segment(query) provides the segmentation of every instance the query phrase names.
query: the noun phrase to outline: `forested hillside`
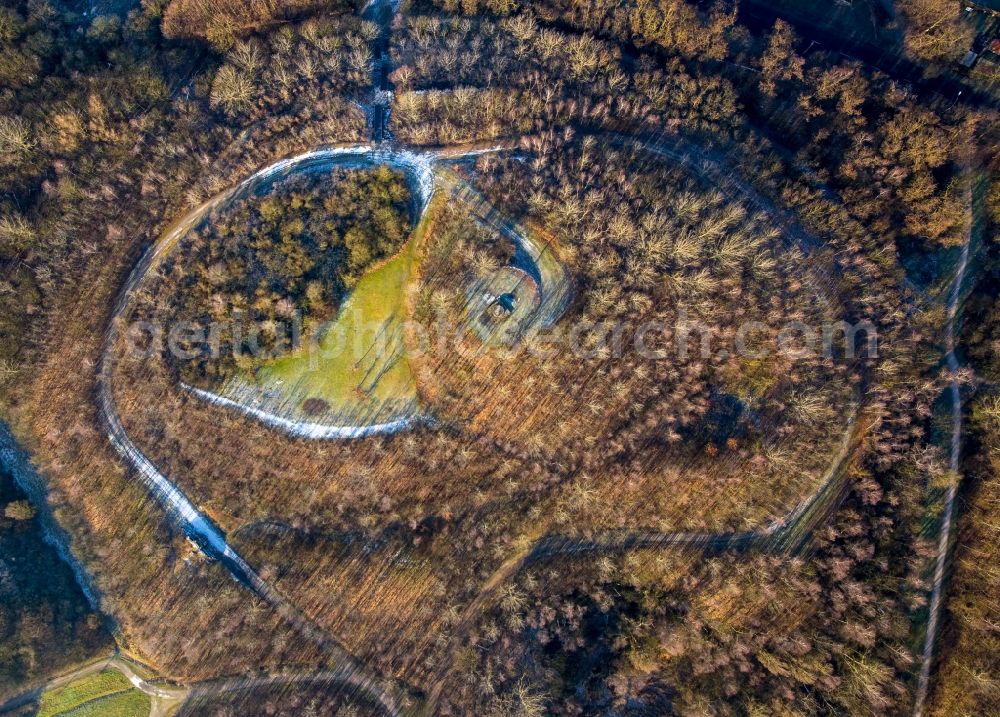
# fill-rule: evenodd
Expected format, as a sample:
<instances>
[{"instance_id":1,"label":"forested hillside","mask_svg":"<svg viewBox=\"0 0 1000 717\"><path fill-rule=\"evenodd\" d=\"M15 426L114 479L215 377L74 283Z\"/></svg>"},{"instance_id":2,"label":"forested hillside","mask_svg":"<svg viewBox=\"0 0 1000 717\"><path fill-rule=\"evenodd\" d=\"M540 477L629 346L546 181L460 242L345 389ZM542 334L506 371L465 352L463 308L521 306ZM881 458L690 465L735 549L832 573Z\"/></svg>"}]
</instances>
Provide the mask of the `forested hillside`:
<instances>
[{"instance_id":1,"label":"forested hillside","mask_svg":"<svg viewBox=\"0 0 1000 717\"><path fill-rule=\"evenodd\" d=\"M1000 441L998 278L998 117L987 65L963 75L955 65L981 31L954 3L909 0L824 12L823 4L674 0L416 0L404 2L150 0L97 4L2 0L0 17L0 416L30 453L48 492L46 505L29 503L0 470L0 694L13 695L85 659L118 647L191 693L178 714L685 715L987 715L998 709L996 526ZM38 531L50 511L101 598L97 615ZM177 342L175 330L245 323L257 332L218 354L201 333ZM145 353L132 344L135 327L172 339ZM334 354L335 327L357 353ZM873 28L841 38L858 21Z\"/></svg>"}]
</instances>

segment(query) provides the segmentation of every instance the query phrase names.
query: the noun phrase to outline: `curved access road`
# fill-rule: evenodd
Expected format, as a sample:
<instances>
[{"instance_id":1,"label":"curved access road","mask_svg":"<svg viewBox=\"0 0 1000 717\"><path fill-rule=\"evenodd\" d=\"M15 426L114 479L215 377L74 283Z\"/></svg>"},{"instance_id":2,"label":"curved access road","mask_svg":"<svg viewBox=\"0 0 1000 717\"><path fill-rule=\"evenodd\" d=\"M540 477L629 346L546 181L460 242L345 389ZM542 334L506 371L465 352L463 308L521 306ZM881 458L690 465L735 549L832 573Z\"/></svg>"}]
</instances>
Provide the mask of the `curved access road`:
<instances>
[{"instance_id":1,"label":"curved access road","mask_svg":"<svg viewBox=\"0 0 1000 717\"><path fill-rule=\"evenodd\" d=\"M114 348L119 340L130 298L139 290L150 271L157 267L187 232L195 227L215 209L261 188L293 171L317 171L333 158L349 164L361 157L382 157L381 149L368 146L322 149L272 164L233 188L208 201L170 226L161 238L145 253L125 283L105 336L97 385L97 410L111 444L175 524L209 556L219 561L237 581L249 589L273 609L300 634L319 646L339 668L340 681L364 692L380 703L387 714L398 714L403 692L396 686L369 671L347 650L315 624L259 575L229 544L222 530L210 519L198 510L191 500L142 453L124 429L116 406L112 387L115 367ZM419 161L414 161L412 174L416 195L422 203L429 199L430 177Z\"/></svg>"},{"instance_id":2,"label":"curved access road","mask_svg":"<svg viewBox=\"0 0 1000 717\"><path fill-rule=\"evenodd\" d=\"M340 667L328 675L373 697L391 714L397 713L403 700L399 689L367 671L357 660L262 579L228 543L223 532L206 516L142 453L126 433L117 412L112 391L114 364L112 348L117 344L130 297L182 238L215 210L296 171L320 171L335 164L360 167L382 162L404 169L423 213L435 191L446 190L450 197L467 205L477 219L507 237L528 260L540 286L542 300L531 322L541 327L553 324L566 309L570 295L568 276L549 244L524 227L506 217L446 164L461 159L462 154L446 150L435 153L417 153L382 145L359 145L323 148L274 163L175 222L138 263L126 283L106 335L98 382L98 409L111 442L174 521L209 555L220 561L234 577L273 608L299 632L328 651ZM755 534L705 534L646 532L609 536L588 542L554 536L542 538L504 564L469 608L483 605L490 592L523 565L563 555L671 546L706 549L770 547L785 549L806 520L827 515L821 507L836 504L843 468L848 462L856 421L852 421L834 466L816 494L781 521ZM751 202L774 216L780 212L697 148L675 143L670 145L620 137L647 151L670 159L744 195ZM284 430L315 438L356 438L379 430L363 426L338 426L330 435L317 435L314 429L233 401L227 407ZM789 239L801 246L812 239L786 216L777 216ZM385 430L398 430L406 425L390 422ZM202 399L220 402L214 395L198 395ZM469 155L500 148L472 150Z\"/></svg>"},{"instance_id":3,"label":"curved access road","mask_svg":"<svg viewBox=\"0 0 1000 717\"><path fill-rule=\"evenodd\" d=\"M370 673L354 656L307 617L256 572L229 544L223 531L194 504L169 477L162 473L128 436L118 413L113 390L115 365L114 350L120 340L131 297L143 287L144 282L180 242L182 238L215 211L264 188L294 172L317 172L335 165L356 167L386 164L405 170L421 214L426 210L433 192L447 187L456 198L471 203L477 215L496 223L521 251L536 261L545 288L555 281L555 297L538 310L536 321L553 322L568 302L566 275L545 246L538 245L531 234L515 223L502 219L489 202L451 172L438 172L437 156L383 146L360 145L323 148L271 164L231 189L212 198L173 223L144 255L125 283L105 336L97 385L97 409L110 443L176 525L209 556L219 561L235 579L268 604L299 633L322 648L339 667L327 673L327 677L358 690L381 704L387 714L397 714L404 700L402 690L379 676ZM191 389L199 398L231 408L271 426L290 433L315 438L357 438L375 433L401 430L417 419L407 417L375 426L313 426L196 389Z\"/></svg>"}]
</instances>

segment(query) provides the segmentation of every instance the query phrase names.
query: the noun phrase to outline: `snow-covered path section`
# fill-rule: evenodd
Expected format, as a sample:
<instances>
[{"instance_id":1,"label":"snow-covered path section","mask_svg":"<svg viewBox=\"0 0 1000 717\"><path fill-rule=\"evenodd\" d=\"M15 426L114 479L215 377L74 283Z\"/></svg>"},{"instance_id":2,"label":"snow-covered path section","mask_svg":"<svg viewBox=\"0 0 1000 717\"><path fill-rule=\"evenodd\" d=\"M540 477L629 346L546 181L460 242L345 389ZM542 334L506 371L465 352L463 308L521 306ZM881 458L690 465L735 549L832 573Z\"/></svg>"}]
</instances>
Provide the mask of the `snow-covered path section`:
<instances>
[{"instance_id":1,"label":"snow-covered path section","mask_svg":"<svg viewBox=\"0 0 1000 717\"><path fill-rule=\"evenodd\" d=\"M202 546L205 551L217 559L239 557L227 543L223 534L208 518L199 512L185 494L154 466L150 460L138 449L125 432L111 399L109 390L102 388L99 392L99 407L111 444L139 475L148 489L174 519L179 521L188 535ZM240 576L241 583L249 576Z\"/></svg>"},{"instance_id":2,"label":"snow-covered path section","mask_svg":"<svg viewBox=\"0 0 1000 717\"><path fill-rule=\"evenodd\" d=\"M387 714L399 714L396 692L391 685L369 671L351 654L302 613L254 570L229 544L223 531L144 455L127 434L119 416L113 395L114 351L124 324L122 320L130 299L146 278L186 234L217 208L245 196L294 171L320 171L335 166L368 166L382 163L405 167L422 214L434 188L432 165L419 155L411 153L390 153L372 146L353 146L344 148L323 148L269 165L235 187L206 202L170 226L133 269L117 302L105 337L97 386L97 408L111 445L134 471L155 500L161 504L170 519L209 556L219 561L234 578L269 605L302 635L336 658L343 671L342 680L365 690L382 704Z\"/></svg>"},{"instance_id":3,"label":"snow-covered path section","mask_svg":"<svg viewBox=\"0 0 1000 717\"><path fill-rule=\"evenodd\" d=\"M546 246L538 244L524 228L504 216L464 180L445 165L508 149L499 145L447 151L419 152L384 144L320 148L278 161L260 170L230 189L205 202L172 224L154 245L135 269L115 314L122 317L130 293L136 290L187 234L218 210L267 188L273 183L296 173L325 172L335 167L364 168L385 165L403 172L414 199L415 225L424 214L435 191L448 191L454 199L469 206L480 220L492 226L516 246L517 253L536 275L544 299L534 319L542 326L551 325L564 311L568 303L569 287L563 267ZM413 407L387 419L363 423L323 423L295 418L241 396L225 395L189 386L182 387L192 395L208 403L238 412L293 437L320 440L341 440L393 434L431 420ZM174 495L177 489L170 485L172 491L163 492L165 497L182 516L190 512L183 496ZM164 483L151 466L143 465L141 470L152 484L159 486ZM119 450L131 454L134 446L123 445Z\"/></svg>"},{"instance_id":4,"label":"snow-covered path section","mask_svg":"<svg viewBox=\"0 0 1000 717\"><path fill-rule=\"evenodd\" d=\"M298 172L322 172L338 166L356 168L386 165L403 171L414 197L417 219L424 214L434 193L440 188L453 189L455 178L452 172L442 172L442 163L500 149L492 148L452 153L445 157L440 153L418 152L386 145L370 144L320 148L278 161L260 170L230 189L208 200L170 225L135 266L124 286L105 337L97 388L99 413L112 446L136 472L150 492L205 552L224 563L234 577L271 602L282 601L229 545L222 530L200 511L184 493L146 457L128 436L119 417L113 396L114 348L120 337L125 313L131 297L185 236L218 209L267 188L273 182ZM415 412L393 420L357 425L331 425L290 419L249 404L197 388L184 386L191 394L206 402L239 412L287 434L308 439L353 439L382 434L392 434L429 419ZM534 254L544 254L509 221L508 234L522 250L536 249ZM465 184L465 193L473 197L480 211L487 207L492 214L497 214L483 197Z\"/></svg>"},{"instance_id":5,"label":"snow-covered path section","mask_svg":"<svg viewBox=\"0 0 1000 717\"><path fill-rule=\"evenodd\" d=\"M393 434L412 426L416 423L425 419L418 415L404 417L391 421L359 425L331 425L293 420L271 412L202 389L184 385L185 390L210 404L234 410L256 419L265 425L295 437L320 440L365 438L369 436Z\"/></svg>"},{"instance_id":6,"label":"snow-covered path section","mask_svg":"<svg viewBox=\"0 0 1000 717\"><path fill-rule=\"evenodd\" d=\"M217 209L268 186L272 182L294 172L325 171L335 166L359 167L385 164L405 171L421 215L425 211L435 187L433 158L429 155L371 145L356 145L344 147L325 147L275 162L252 175L236 186L207 201L171 225L137 264L126 283L106 334L97 388L99 412L112 446L138 474L150 492L183 528L208 554L226 564L236 579L259 593L268 591L262 580L228 544L222 531L206 516L199 511L188 497L144 455L128 436L120 420L112 393L114 364L113 349L119 337L123 317L131 296L185 235ZM198 389L191 389L199 398L238 410L276 428L307 438L355 438L401 430L412 422L411 418L367 426L326 426L291 421Z\"/></svg>"}]
</instances>

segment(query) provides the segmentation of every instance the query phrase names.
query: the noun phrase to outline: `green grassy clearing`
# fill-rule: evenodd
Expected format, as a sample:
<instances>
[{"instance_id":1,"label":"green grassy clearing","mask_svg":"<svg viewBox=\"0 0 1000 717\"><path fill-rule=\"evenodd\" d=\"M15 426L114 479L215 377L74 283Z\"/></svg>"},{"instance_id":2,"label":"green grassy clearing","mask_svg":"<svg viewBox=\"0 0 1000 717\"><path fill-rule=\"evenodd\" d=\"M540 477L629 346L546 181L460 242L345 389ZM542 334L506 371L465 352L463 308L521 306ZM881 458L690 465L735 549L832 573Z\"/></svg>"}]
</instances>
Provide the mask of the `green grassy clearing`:
<instances>
[{"instance_id":1,"label":"green grassy clearing","mask_svg":"<svg viewBox=\"0 0 1000 717\"><path fill-rule=\"evenodd\" d=\"M149 711L149 698L134 688L127 678L118 671L108 669L89 675L57 689L43 693L39 701L37 717L51 717L68 714L107 715L146 715ZM93 705L100 705L123 702L122 698L140 696L145 704L145 711L108 711L96 710L85 711ZM131 699L130 704L136 704L140 701Z\"/></svg>"},{"instance_id":2,"label":"green grassy clearing","mask_svg":"<svg viewBox=\"0 0 1000 717\"><path fill-rule=\"evenodd\" d=\"M429 210L401 251L360 279L334 319L321 329L318 340L308 341L297 351L264 363L256 369L254 377L243 375L234 379L223 390L223 394L238 393L241 387L251 386L262 392L273 392L279 402L294 401L301 411L301 403L308 399L320 399L328 404L328 411L346 416L376 416L385 420L387 409L411 406L417 399L415 381L405 354L402 334L405 290L413 275L418 247L428 222Z\"/></svg>"}]
</instances>

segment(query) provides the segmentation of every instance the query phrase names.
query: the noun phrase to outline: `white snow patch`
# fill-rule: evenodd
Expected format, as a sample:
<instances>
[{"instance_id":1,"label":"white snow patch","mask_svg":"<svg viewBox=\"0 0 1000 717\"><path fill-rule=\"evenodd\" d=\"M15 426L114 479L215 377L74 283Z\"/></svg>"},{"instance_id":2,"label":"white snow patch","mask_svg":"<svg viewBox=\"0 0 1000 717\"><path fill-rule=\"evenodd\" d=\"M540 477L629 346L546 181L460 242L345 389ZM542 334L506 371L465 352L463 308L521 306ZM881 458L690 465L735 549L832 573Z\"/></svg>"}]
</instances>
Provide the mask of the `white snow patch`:
<instances>
[{"instance_id":1,"label":"white snow patch","mask_svg":"<svg viewBox=\"0 0 1000 717\"><path fill-rule=\"evenodd\" d=\"M231 409L258 420L269 427L277 429L293 437L324 440L333 439L351 439L379 435L387 435L399 432L413 425L422 419L416 415L403 417L392 421L361 425L332 425L294 420L202 389L182 384L186 391L211 404Z\"/></svg>"}]
</instances>

